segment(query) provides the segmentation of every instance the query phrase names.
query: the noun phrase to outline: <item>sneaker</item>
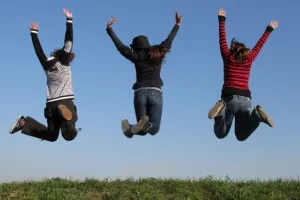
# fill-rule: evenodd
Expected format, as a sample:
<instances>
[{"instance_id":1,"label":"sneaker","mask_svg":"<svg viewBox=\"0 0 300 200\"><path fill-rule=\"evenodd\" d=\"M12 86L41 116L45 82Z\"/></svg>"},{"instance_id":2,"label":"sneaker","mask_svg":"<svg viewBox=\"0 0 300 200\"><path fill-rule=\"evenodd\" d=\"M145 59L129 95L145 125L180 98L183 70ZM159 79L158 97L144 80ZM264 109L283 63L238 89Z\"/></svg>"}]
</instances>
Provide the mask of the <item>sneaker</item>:
<instances>
[{"instance_id":1,"label":"sneaker","mask_svg":"<svg viewBox=\"0 0 300 200\"><path fill-rule=\"evenodd\" d=\"M64 119L68 121L72 119L72 113L65 105L61 104L62 105L58 105L58 109L60 114Z\"/></svg>"},{"instance_id":2,"label":"sneaker","mask_svg":"<svg viewBox=\"0 0 300 200\"><path fill-rule=\"evenodd\" d=\"M208 118L211 119L215 118L222 110L225 106L224 102L222 101L218 101L213 108L212 107L208 113Z\"/></svg>"},{"instance_id":3,"label":"sneaker","mask_svg":"<svg viewBox=\"0 0 300 200\"><path fill-rule=\"evenodd\" d=\"M138 123L132 126L130 130L132 134L137 134L141 132L145 132L148 128L149 124L149 117L146 115L144 115L139 121Z\"/></svg>"},{"instance_id":4,"label":"sneaker","mask_svg":"<svg viewBox=\"0 0 300 200\"><path fill-rule=\"evenodd\" d=\"M13 134L21 130L22 130L23 127L25 122L25 117L21 115L17 118L17 119L9 132L9 133Z\"/></svg>"},{"instance_id":5,"label":"sneaker","mask_svg":"<svg viewBox=\"0 0 300 200\"><path fill-rule=\"evenodd\" d=\"M133 135L130 130L131 128L129 123L127 119L123 120L122 119L121 123L123 134L128 138L132 138L133 136Z\"/></svg>"},{"instance_id":6,"label":"sneaker","mask_svg":"<svg viewBox=\"0 0 300 200\"><path fill-rule=\"evenodd\" d=\"M274 125L273 121L272 120L262 108L261 106L257 105L256 108L255 108L261 119L261 121L265 123L271 127L275 126Z\"/></svg>"}]
</instances>

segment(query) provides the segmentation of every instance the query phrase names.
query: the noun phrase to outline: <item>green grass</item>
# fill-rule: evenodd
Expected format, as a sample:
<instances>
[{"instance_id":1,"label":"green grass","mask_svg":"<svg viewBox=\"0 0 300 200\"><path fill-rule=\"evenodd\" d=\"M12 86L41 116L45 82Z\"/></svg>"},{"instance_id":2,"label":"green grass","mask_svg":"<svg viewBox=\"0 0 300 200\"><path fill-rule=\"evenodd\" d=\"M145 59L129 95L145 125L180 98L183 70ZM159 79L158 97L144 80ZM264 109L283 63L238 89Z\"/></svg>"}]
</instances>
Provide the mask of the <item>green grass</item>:
<instances>
[{"instance_id":1,"label":"green grass","mask_svg":"<svg viewBox=\"0 0 300 200\"><path fill-rule=\"evenodd\" d=\"M58 178L45 180L38 182L31 181L4 183L0 184L0 200L65 200L153 200L229 200L300 200L300 182L295 180L287 180L261 181L257 180L249 181L218 180L211 177L194 180L164 179L156 179L152 178L135 180L131 179L123 180L105 180L87 179L83 181L76 181Z\"/></svg>"}]
</instances>

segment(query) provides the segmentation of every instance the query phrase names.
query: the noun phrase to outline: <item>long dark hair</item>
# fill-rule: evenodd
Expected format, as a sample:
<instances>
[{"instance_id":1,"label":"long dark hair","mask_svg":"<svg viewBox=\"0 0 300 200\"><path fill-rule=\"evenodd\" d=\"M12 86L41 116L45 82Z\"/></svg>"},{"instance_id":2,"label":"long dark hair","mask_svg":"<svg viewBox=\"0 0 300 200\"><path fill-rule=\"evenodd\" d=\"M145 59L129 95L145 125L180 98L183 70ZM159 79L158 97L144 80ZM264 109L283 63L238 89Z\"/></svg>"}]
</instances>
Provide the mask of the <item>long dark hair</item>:
<instances>
[{"instance_id":1,"label":"long dark hair","mask_svg":"<svg viewBox=\"0 0 300 200\"><path fill-rule=\"evenodd\" d=\"M247 56L250 52L251 50L248 48L247 48L245 44L238 41L234 38L231 41L230 51L234 54L236 62L239 64L241 64L245 59L246 61Z\"/></svg>"},{"instance_id":2,"label":"long dark hair","mask_svg":"<svg viewBox=\"0 0 300 200\"><path fill-rule=\"evenodd\" d=\"M165 64L165 58L167 53L170 52L170 49L160 45L155 45L151 47L150 47L149 51L150 59L149 57L149 62L157 69L161 68L163 64L164 62Z\"/></svg>"},{"instance_id":3,"label":"long dark hair","mask_svg":"<svg viewBox=\"0 0 300 200\"><path fill-rule=\"evenodd\" d=\"M51 56L59 58L62 61L68 61L66 62L71 63L75 58L75 53L71 52L72 53L65 53L63 49L61 48L59 49L55 49L51 54Z\"/></svg>"}]
</instances>

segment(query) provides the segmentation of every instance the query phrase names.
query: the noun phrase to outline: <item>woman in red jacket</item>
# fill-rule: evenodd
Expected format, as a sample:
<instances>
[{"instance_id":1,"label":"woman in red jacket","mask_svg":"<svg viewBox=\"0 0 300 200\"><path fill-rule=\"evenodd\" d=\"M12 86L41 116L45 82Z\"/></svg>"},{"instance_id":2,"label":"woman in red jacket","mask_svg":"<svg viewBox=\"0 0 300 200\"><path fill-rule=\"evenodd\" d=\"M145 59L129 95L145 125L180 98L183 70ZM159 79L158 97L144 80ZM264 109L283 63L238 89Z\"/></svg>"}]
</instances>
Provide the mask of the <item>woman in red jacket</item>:
<instances>
[{"instance_id":1,"label":"woman in red jacket","mask_svg":"<svg viewBox=\"0 0 300 200\"><path fill-rule=\"evenodd\" d=\"M258 55L269 36L272 31L278 27L278 21L272 21L267 27L265 31L253 49L251 50L242 43L232 38L230 49L229 50L226 39L225 23L226 17L224 9L220 9L218 17L219 23L219 38L221 54L224 65L224 81L221 98L209 112L208 117L215 120L214 129L216 136L220 139L225 138L229 133L234 116L235 118L235 133L238 140L243 141L247 139L259 126L260 122L264 122L271 127L274 125L271 118L266 113L258 104L251 113L252 104L251 99L251 92L249 89L249 79L251 67L252 64Z\"/></svg>"}]
</instances>

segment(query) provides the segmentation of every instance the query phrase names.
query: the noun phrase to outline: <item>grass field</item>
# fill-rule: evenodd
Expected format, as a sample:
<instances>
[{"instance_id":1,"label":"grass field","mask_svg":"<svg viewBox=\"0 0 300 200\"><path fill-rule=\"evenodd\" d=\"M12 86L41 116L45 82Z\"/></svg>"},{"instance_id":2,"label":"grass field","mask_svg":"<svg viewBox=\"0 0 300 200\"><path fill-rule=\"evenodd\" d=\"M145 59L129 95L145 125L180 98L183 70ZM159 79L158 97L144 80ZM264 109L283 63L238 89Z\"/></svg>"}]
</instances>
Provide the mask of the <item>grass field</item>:
<instances>
[{"instance_id":1,"label":"grass field","mask_svg":"<svg viewBox=\"0 0 300 200\"><path fill-rule=\"evenodd\" d=\"M123 180L103 180L87 179L84 181L76 181L64 179L49 179L38 182L30 182L32 181L4 183L0 184L0 199L3 200L90 200L300 200L300 182L295 180L258 181L260 180L246 181L218 180L210 177L202 179L179 180L177 179L156 179L152 178L135 180L131 179Z\"/></svg>"}]
</instances>

